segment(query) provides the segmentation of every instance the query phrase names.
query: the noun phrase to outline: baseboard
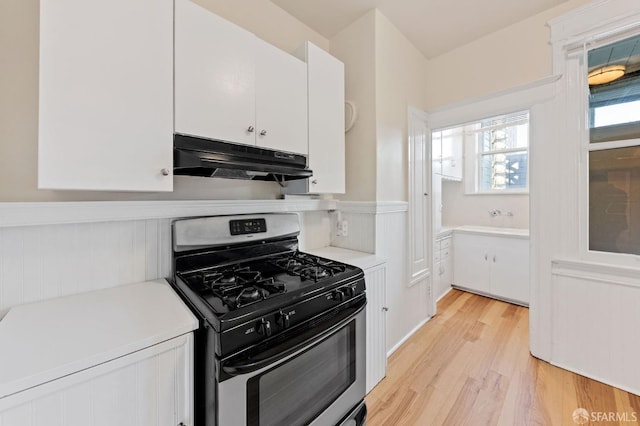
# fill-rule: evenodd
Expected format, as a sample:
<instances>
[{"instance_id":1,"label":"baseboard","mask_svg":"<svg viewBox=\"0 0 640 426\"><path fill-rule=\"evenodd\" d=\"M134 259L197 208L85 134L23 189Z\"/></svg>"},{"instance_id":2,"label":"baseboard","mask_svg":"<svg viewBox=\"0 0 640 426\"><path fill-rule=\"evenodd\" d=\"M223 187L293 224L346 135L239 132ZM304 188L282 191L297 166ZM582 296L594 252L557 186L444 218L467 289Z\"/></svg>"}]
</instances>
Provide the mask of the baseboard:
<instances>
[{"instance_id":1,"label":"baseboard","mask_svg":"<svg viewBox=\"0 0 640 426\"><path fill-rule=\"evenodd\" d=\"M636 389L633 389L629 387L620 385L613 382L609 380L606 380L596 375L589 374L579 369L571 368L564 364L551 361L547 361L551 364L560 368L591 379L599 382L619 389L632 394L640 396L640 388Z\"/></svg>"},{"instance_id":2,"label":"baseboard","mask_svg":"<svg viewBox=\"0 0 640 426\"><path fill-rule=\"evenodd\" d=\"M403 344L415 333L425 324L433 317L430 316L423 320L406 335L395 345L387 352L387 358L388 358Z\"/></svg>"},{"instance_id":3,"label":"baseboard","mask_svg":"<svg viewBox=\"0 0 640 426\"><path fill-rule=\"evenodd\" d=\"M481 296L486 297L505 302L521 306L527 308L529 307L529 304L524 302L508 298L502 297L497 296L493 294L475 290L457 285L452 285L452 288L470 293L476 294Z\"/></svg>"},{"instance_id":4,"label":"baseboard","mask_svg":"<svg viewBox=\"0 0 640 426\"><path fill-rule=\"evenodd\" d=\"M443 298L450 292L454 289L453 288L452 286L448 286L450 287L441 295L436 299L436 303L440 301Z\"/></svg>"}]
</instances>

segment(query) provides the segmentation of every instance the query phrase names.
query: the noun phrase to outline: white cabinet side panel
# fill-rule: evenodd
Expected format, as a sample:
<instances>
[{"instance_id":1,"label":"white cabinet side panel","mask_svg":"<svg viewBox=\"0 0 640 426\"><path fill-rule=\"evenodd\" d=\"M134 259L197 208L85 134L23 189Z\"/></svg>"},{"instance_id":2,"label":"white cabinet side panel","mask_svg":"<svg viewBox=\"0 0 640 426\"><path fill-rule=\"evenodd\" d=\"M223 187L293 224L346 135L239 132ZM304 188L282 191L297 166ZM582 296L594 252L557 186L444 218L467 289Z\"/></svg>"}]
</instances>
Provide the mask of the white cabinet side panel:
<instances>
[{"instance_id":1,"label":"white cabinet side panel","mask_svg":"<svg viewBox=\"0 0 640 426\"><path fill-rule=\"evenodd\" d=\"M381 266L365 270L365 277L367 297L368 303L367 302L366 345L367 354L366 369L366 392L369 393L386 375L387 358L386 349L386 284L385 280L386 268Z\"/></svg>"},{"instance_id":2,"label":"white cabinet side panel","mask_svg":"<svg viewBox=\"0 0 640 426\"><path fill-rule=\"evenodd\" d=\"M173 0L117 0L105 2L88 2L81 0L48 0L40 3L39 119L38 188L59 189L154 191L172 191L172 176L163 176L161 169L172 170L173 96Z\"/></svg>"},{"instance_id":3,"label":"white cabinet side panel","mask_svg":"<svg viewBox=\"0 0 640 426\"><path fill-rule=\"evenodd\" d=\"M30 401L25 395L27 402L0 412L0 426L107 426L125 424L132 424L144 426L174 426L191 418L190 407L185 404L184 394L190 395L190 381L183 379L190 376L190 357L184 356L190 353L191 339L183 340L187 343L160 352L147 358L127 364L124 359L111 361L98 367L76 373L83 376L84 380L70 379L66 385L48 394L37 396L39 386L24 393L33 392L36 397ZM69 376L42 386L48 386L72 378ZM111 363L123 363L120 367L109 369Z\"/></svg>"}]
</instances>

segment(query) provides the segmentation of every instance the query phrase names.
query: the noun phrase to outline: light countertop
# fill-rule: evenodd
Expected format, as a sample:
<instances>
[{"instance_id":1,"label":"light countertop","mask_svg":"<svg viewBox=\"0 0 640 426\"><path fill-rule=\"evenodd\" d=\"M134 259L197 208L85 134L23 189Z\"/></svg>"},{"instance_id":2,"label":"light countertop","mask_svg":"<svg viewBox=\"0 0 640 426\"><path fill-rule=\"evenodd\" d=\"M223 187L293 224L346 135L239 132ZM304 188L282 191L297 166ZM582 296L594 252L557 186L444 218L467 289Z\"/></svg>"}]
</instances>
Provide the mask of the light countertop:
<instances>
[{"instance_id":1,"label":"light countertop","mask_svg":"<svg viewBox=\"0 0 640 426\"><path fill-rule=\"evenodd\" d=\"M453 233L459 233L476 234L492 236L499 236L516 238L529 239L529 229L513 228L489 227L481 226L477 226L465 225L453 229Z\"/></svg>"},{"instance_id":2,"label":"light countertop","mask_svg":"<svg viewBox=\"0 0 640 426\"><path fill-rule=\"evenodd\" d=\"M157 280L84 293L13 307L0 322L0 399L39 385L100 364L190 332L198 327L198 321L165 280Z\"/></svg>"},{"instance_id":3,"label":"light countertop","mask_svg":"<svg viewBox=\"0 0 640 426\"><path fill-rule=\"evenodd\" d=\"M362 269L368 269L377 266L386 262L385 258L368 253L330 246L320 248L306 251L309 253L318 256L356 266Z\"/></svg>"}]
</instances>

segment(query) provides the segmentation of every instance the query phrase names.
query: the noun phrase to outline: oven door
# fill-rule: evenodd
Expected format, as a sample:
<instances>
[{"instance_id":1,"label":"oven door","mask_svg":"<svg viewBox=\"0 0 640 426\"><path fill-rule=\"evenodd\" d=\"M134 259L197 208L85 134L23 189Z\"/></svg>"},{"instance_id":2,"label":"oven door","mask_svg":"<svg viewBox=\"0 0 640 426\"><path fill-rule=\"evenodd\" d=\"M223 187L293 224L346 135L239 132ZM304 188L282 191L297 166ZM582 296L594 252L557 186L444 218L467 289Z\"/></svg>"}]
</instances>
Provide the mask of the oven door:
<instances>
[{"instance_id":1,"label":"oven door","mask_svg":"<svg viewBox=\"0 0 640 426\"><path fill-rule=\"evenodd\" d=\"M365 395L365 300L331 319L322 322L304 333L306 340L292 339L288 344L280 345L277 352L273 350L244 359L222 362L221 369L228 378L218 383L218 424L258 426L271 425L336 425L340 424L363 425L366 414L363 399Z\"/></svg>"}]
</instances>

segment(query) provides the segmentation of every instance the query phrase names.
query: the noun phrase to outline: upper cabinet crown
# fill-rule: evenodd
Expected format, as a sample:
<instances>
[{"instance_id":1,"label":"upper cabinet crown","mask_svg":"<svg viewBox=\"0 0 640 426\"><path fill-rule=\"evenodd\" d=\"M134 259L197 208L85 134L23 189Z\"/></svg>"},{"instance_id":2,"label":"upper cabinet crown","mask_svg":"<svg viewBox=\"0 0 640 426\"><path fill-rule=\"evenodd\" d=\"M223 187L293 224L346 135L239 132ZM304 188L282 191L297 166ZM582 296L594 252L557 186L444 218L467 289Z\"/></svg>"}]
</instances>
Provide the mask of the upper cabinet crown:
<instances>
[{"instance_id":1,"label":"upper cabinet crown","mask_svg":"<svg viewBox=\"0 0 640 426\"><path fill-rule=\"evenodd\" d=\"M38 187L49 189L172 191L173 96L173 0L115 0L104 2L87 2L83 0L48 0L40 2L39 141L38 150Z\"/></svg>"},{"instance_id":2,"label":"upper cabinet crown","mask_svg":"<svg viewBox=\"0 0 640 426\"><path fill-rule=\"evenodd\" d=\"M306 63L262 41L249 32L221 18L188 0L176 0L175 21L175 132L231 142L255 145L286 151L307 154L307 124Z\"/></svg>"}]
</instances>

